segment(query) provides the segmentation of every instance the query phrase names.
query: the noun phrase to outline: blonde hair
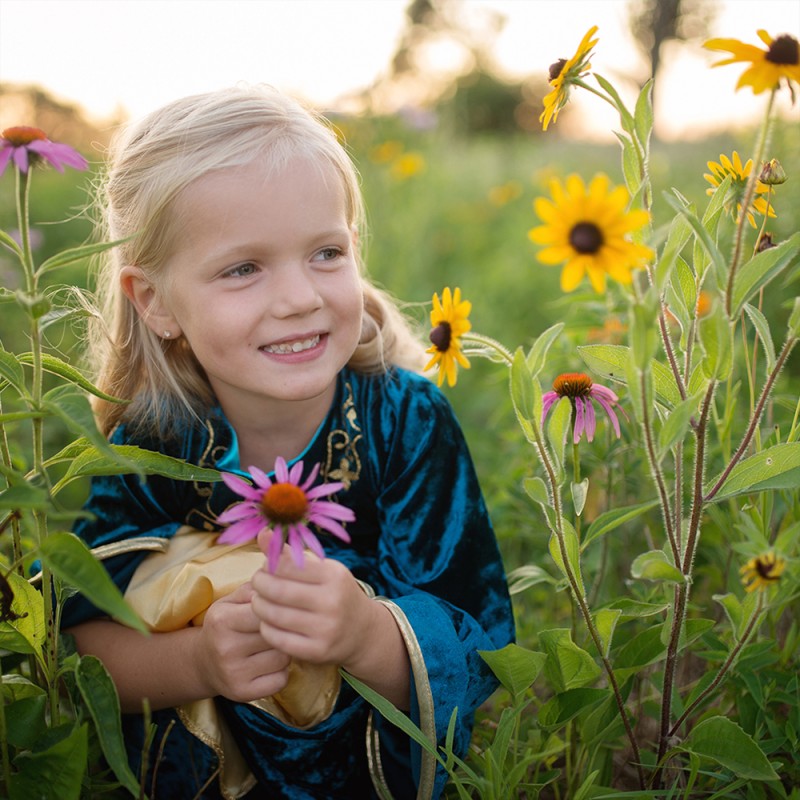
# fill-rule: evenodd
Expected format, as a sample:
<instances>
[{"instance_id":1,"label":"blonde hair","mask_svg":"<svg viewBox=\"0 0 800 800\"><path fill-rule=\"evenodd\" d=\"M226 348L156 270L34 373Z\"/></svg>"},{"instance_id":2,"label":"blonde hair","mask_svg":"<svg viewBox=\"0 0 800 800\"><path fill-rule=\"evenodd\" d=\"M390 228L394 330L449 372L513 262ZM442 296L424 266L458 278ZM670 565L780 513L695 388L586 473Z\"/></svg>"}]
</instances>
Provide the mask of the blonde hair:
<instances>
[{"instance_id":1,"label":"blonde hair","mask_svg":"<svg viewBox=\"0 0 800 800\"><path fill-rule=\"evenodd\" d=\"M359 231L359 242L364 239L364 208L356 168L331 128L322 118L271 87L239 87L183 98L159 109L125 130L112 142L107 175L98 196L105 238L121 241L104 262L97 282L105 325L94 325L90 335L90 356L95 366L97 386L110 395L132 401L130 406L95 399L95 410L100 428L107 434L123 419L149 431L163 433L173 429L177 423L208 409L215 400L202 368L184 338L166 342L148 328L120 287L120 269L128 264L139 267L157 290L163 283L163 265L177 235L173 209L176 198L190 183L211 171L249 164L256 158L269 159L276 169L298 155L322 159L340 176L346 195L348 222ZM369 282L360 256L364 305L361 338L348 366L363 373L379 373L394 365L421 371L425 349L390 296Z\"/></svg>"}]
</instances>

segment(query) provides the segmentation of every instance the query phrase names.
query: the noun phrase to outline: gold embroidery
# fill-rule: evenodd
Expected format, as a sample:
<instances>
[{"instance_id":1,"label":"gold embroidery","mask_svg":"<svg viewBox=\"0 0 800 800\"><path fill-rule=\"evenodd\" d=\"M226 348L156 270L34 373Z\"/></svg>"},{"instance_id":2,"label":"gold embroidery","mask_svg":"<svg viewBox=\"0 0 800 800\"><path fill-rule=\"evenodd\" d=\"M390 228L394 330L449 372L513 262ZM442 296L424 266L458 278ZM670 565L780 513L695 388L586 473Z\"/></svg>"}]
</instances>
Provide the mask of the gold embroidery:
<instances>
[{"instance_id":1,"label":"gold embroidery","mask_svg":"<svg viewBox=\"0 0 800 800\"><path fill-rule=\"evenodd\" d=\"M198 498L198 506L191 509L184 520L186 524L198 529L210 532L218 529L216 522L217 515L212 511L209 504L213 491L213 484L203 483L195 481L193 486ZM218 460L224 455L226 448L222 445L216 444L214 428L210 420L205 420L204 425L208 433L208 442L198 461L198 466L215 468Z\"/></svg>"},{"instance_id":2,"label":"gold embroidery","mask_svg":"<svg viewBox=\"0 0 800 800\"><path fill-rule=\"evenodd\" d=\"M341 481L346 491L360 477L361 467L361 461L357 446L362 437L361 428L358 421L351 384L345 383L346 397L342 407L345 424L345 429L332 430L327 439L327 455L326 464L323 474L326 481Z\"/></svg>"}]
</instances>

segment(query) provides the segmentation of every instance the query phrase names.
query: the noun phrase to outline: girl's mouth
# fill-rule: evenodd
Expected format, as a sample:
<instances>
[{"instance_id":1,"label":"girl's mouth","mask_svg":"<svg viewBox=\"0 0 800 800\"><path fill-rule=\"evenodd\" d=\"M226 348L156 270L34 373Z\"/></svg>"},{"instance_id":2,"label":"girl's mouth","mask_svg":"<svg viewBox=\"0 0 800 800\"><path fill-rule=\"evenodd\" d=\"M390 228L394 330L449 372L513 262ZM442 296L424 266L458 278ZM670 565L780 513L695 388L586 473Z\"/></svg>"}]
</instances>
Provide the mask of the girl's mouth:
<instances>
[{"instance_id":1,"label":"girl's mouth","mask_svg":"<svg viewBox=\"0 0 800 800\"><path fill-rule=\"evenodd\" d=\"M317 346L320 341L320 335L317 335L304 339L267 345L261 348L264 352L276 354L285 354L296 353L311 349Z\"/></svg>"}]
</instances>

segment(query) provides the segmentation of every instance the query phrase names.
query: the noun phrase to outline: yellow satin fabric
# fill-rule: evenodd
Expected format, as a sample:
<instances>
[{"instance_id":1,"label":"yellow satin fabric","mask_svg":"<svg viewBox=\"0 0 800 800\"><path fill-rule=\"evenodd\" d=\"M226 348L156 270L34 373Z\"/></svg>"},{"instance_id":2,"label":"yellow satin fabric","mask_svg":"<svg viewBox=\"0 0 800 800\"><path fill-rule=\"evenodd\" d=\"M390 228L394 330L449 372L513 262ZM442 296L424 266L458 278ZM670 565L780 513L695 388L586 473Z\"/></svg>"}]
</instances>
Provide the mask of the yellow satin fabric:
<instances>
[{"instance_id":1,"label":"yellow satin fabric","mask_svg":"<svg viewBox=\"0 0 800 800\"><path fill-rule=\"evenodd\" d=\"M255 542L233 545L216 545L217 534L198 531L185 526L170 540L166 552L149 555L135 572L124 596L152 632L166 632L192 625L201 625L208 607L216 600L232 592L248 580L264 563L264 556ZM315 665L293 659L289 667L288 685L276 694L250 703L290 726L303 729L317 724L329 716L336 702L341 684L338 668L334 665ZM204 699L179 707L178 712L187 729L216 751L220 759L221 785L224 797L239 798L253 787L254 779L212 699Z\"/></svg>"}]
</instances>

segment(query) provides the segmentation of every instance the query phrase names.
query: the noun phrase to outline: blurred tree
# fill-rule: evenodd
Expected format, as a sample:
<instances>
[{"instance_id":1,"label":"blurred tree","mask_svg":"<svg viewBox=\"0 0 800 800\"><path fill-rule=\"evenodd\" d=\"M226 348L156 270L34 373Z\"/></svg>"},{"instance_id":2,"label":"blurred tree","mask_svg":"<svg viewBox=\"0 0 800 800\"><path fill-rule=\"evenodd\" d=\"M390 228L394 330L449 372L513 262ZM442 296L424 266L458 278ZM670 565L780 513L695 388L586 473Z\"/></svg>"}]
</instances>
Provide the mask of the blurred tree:
<instances>
[{"instance_id":1,"label":"blurred tree","mask_svg":"<svg viewBox=\"0 0 800 800\"><path fill-rule=\"evenodd\" d=\"M718 0L629 0L628 9L630 29L639 47L648 60L649 72L646 79L656 78L661 65L662 47L669 40L687 41L708 37L709 29L719 10Z\"/></svg>"}]
</instances>

